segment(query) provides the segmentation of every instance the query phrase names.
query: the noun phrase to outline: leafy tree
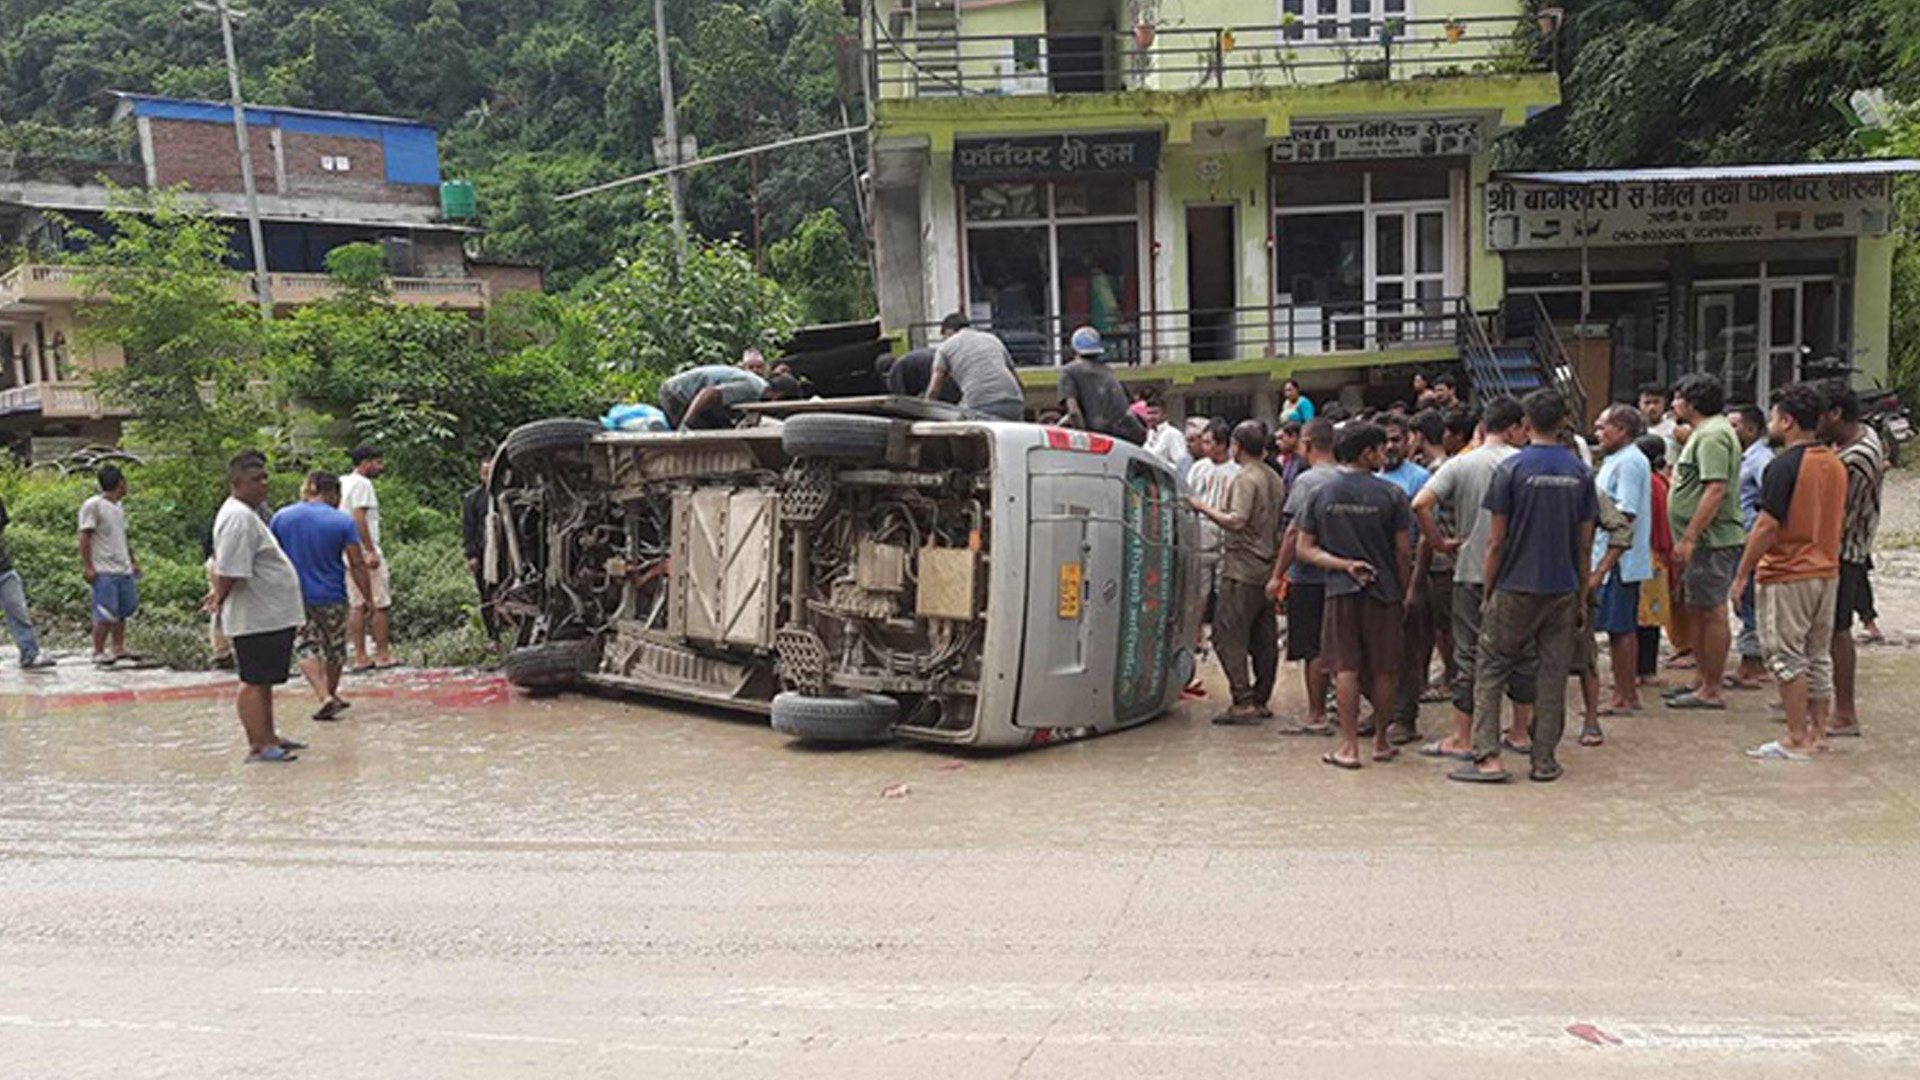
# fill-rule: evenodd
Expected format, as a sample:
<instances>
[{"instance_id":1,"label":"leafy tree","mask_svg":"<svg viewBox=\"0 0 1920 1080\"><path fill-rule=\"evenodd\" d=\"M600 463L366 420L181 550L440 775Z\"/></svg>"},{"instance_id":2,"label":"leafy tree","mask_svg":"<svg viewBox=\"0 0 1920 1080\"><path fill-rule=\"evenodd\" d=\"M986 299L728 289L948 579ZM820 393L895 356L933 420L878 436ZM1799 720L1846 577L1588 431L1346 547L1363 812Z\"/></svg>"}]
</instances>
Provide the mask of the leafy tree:
<instances>
[{"instance_id":1,"label":"leafy tree","mask_svg":"<svg viewBox=\"0 0 1920 1080\"><path fill-rule=\"evenodd\" d=\"M836 211L824 208L805 219L791 237L773 245L769 256L775 277L790 291L804 318L809 323L845 322L873 315L873 291L867 262L856 251Z\"/></svg>"},{"instance_id":2,"label":"leafy tree","mask_svg":"<svg viewBox=\"0 0 1920 1080\"><path fill-rule=\"evenodd\" d=\"M667 222L663 190L649 192L650 212L640 230L639 242L616 260L613 274L583 295L578 312L592 336L592 353L598 367L612 376L613 385L626 393L650 396L661 379L686 365L733 363L748 346L764 348L788 335L797 322L792 304L775 282L756 273L750 254L731 241L693 240L683 269L677 265L671 225Z\"/></svg>"},{"instance_id":3,"label":"leafy tree","mask_svg":"<svg viewBox=\"0 0 1920 1080\"><path fill-rule=\"evenodd\" d=\"M260 313L245 302L236 278L225 266L229 232L211 219L183 208L173 194L136 195L116 194L103 231L74 229L80 249L70 257L90 302L81 309L83 341L119 347L125 358L124 367L94 373L95 385L107 401L139 409L129 432L131 442L163 447L207 470L242 448L256 444L267 413L250 382L264 337ZM210 482L190 486L204 500L213 501L225 480L212 473Z\"/></svg>"}]
</instances>

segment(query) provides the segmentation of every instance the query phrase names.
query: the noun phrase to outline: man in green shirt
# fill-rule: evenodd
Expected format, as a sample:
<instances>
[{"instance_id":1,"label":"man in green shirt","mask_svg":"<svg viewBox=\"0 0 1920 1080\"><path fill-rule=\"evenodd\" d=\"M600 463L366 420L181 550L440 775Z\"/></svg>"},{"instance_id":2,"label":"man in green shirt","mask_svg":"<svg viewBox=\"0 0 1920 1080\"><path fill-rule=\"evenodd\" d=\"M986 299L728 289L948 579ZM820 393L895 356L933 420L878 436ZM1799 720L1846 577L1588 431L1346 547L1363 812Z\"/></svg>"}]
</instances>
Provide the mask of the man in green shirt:
<instances>
[{"instance_id":1,"label":"man in green shirt","mask_svg":"<svg viewBox=\"0 0 1920 1080\"><path fill-rule=\"evenodd\" d=\"M1698 664L1692 684L1676 688L1665 697L1671 708L1725 710L1724 675L1731 639L1727 605L1746 539L1737 493L1739 471L1744 448L1730 421L1724 415L1725 386L1714 376L1696 372L1681 379L1672 390L1672 408L1678 420L1692 427L1676 465L1669 505L1674 564L1682 569L1682 602L1694 616L1692 648Z\"/></svg>"}]
</instances>

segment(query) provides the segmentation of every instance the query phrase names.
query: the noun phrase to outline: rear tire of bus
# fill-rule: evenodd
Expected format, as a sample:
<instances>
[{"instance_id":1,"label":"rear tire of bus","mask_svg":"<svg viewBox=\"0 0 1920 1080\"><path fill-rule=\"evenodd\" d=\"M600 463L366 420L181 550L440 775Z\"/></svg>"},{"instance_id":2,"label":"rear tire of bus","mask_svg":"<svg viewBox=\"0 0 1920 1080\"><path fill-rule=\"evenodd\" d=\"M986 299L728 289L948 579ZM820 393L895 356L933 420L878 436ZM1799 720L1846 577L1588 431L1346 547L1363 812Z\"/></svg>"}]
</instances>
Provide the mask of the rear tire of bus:
<instances>
[{"instance_id":1,"label":"rear tire of bus","mask_svg":"<svg viewBox=\"0 0 1920 1080\"><path fill-rule=\"evenodd\" d=\"M532 462L535 456L566 450L582 450L602 431L602 426L595 421L571 418L557 418L531 422L517 428L507 435L503 447L506 456L514 465L524 467Z\"/></svg>"},{"instance_id":2,"label":"rear tire of bus","mask_svg":"<svg viewBox=\"0 0 1920 1080\"><path fill-rule=\"evenodd\" d=\"M771 716L773 729L793 737L818 742L847 743L879 743L892 740L892 727L898 721L899 705L894 699L879 695L865 694L852 697L816 697L788 692L779 694L773 699Z\"/></svg>"},{"instance_id":3,"label":"rear tire of bus","mask_svg":"<svg viewBox=\"0 0 1920 1080\"><path fill-rule=\"evenodd\" d=\"M790 457L814 457L858 463L877 463L885 461L894 421L878 417L832 414L803 414L789 417L784 423L781 434L783 451Z\"/></svg>"}]
</instances>

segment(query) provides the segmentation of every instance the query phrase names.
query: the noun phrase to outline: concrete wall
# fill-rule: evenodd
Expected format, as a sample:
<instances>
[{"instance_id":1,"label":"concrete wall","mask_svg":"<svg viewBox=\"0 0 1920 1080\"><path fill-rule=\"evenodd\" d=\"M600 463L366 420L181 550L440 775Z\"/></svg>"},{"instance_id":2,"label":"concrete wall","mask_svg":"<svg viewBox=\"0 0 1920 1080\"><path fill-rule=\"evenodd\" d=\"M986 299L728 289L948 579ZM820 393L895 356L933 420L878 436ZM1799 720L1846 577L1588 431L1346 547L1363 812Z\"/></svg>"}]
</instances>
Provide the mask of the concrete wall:
<instances>
[{"instance_id":1,"label":"concrete wall","mask_svg":"<svg viewBox=\"0 0 1920 1080\"><path fill-rule=\"evenodd\" d=\"M890 331L898 331L930 321L926 280L921 210L922 196L918 187L887 187L877 189L874 200L876 245L877 287L882 324ZM923 175L922 184L929 181Z\"/></svg>"},{"instance_id":2,"label":"concrete wall","mask_svg":"<svg viewBox=\"0 0 1920 1080\"><path fill-rule=\"evenodd\" d=\"M250 146L258 193L300 200L332 200L438 206L438 190L428 185L387 183L384 145L376 139L310 134L257 124L249 126ZM152 183L161 187L183 184L199 195L233 194L245 190L233 130L229 125L189 120L143 118L141 141ZM344 172L323 169L324 157L346 157L351 167Z\"/></svg>"},{"instance_id":3,"label":"concrete wall","mask_svg":"<svg viewBox=\"0 0 1920 1080\"><path fill-rule=\"evenodd\" d=\"M1893 258L1896 239L1892 236L1864 237L1857 241L1854 272L1853 313L1853 363L1860 371L1860 379L1877 381L1881 385L1887 385L1890 356L1890 342Z\"/></svg>"}]
</instances>

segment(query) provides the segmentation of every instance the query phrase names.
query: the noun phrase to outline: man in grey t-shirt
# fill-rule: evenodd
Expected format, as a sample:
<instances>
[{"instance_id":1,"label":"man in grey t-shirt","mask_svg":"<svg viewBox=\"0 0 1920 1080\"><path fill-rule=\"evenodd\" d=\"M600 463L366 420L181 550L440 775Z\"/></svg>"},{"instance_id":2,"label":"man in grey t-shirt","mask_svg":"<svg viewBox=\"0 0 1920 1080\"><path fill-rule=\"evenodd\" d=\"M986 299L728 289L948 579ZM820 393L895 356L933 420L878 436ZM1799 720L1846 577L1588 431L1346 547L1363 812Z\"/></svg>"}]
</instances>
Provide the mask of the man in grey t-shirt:
<instances>
[{"instance_id":1,"label":"man in grey t-shirt","mask_svg":"<svg viewBox=\"0 0 1920 1080\"><path fill-rule=\"evenodd\" d=\"M1525 439L1522 410L1516 400L1502 397L1488 403L1483 418L1483 445L1447 460L1413 499L1413 509L1425 540L1433 550L1454 555L1452 616L1456 671L1452 687L1454 730L1450 736L1424 745L1423 755L1471 760L1471 736L1486 551L1492 519L1482 504L1498 466L1518 450L1511 444ZM1510 697L1515 706L1514 732L1524 733L1530 720L1535 692L1524 675L1516 679ZM1447 535L1438 520L1442 513L1453 524L1454 535Z\"/></svg>"},{"instance_id":2,"label":"man in grey t-shirt","mask_svg":"<svg viewBox=\"0 0 1920 1080\"><path fill-rule=\"evenodd\" d=\"M138 660L125 646L126 623L139 607L137 581L140 571L129 544L126 513L121 504L128 492L125 478L117 466L106 465L98 473L99 492L83 502L78 515L78 541L84 579L91 589L93 662L106 668L121 660Z\"/></svg>"},{"instance_id":3,"label":"man in grey t-shirt","mask_svg":"<svg viewBox=\"0 0 1920 1080\"><path fill-rule=\"evenodd\" d=\"M994 335L972 328L966 316L955 312L942 321L942 329L945 336L935 351L932 377L926 395L928 399L938 399L949 381L960 389L963 408L999 419L1017 421L1023 418L1024 394L1006 346Z\"/></svg>"}]
</instances>

